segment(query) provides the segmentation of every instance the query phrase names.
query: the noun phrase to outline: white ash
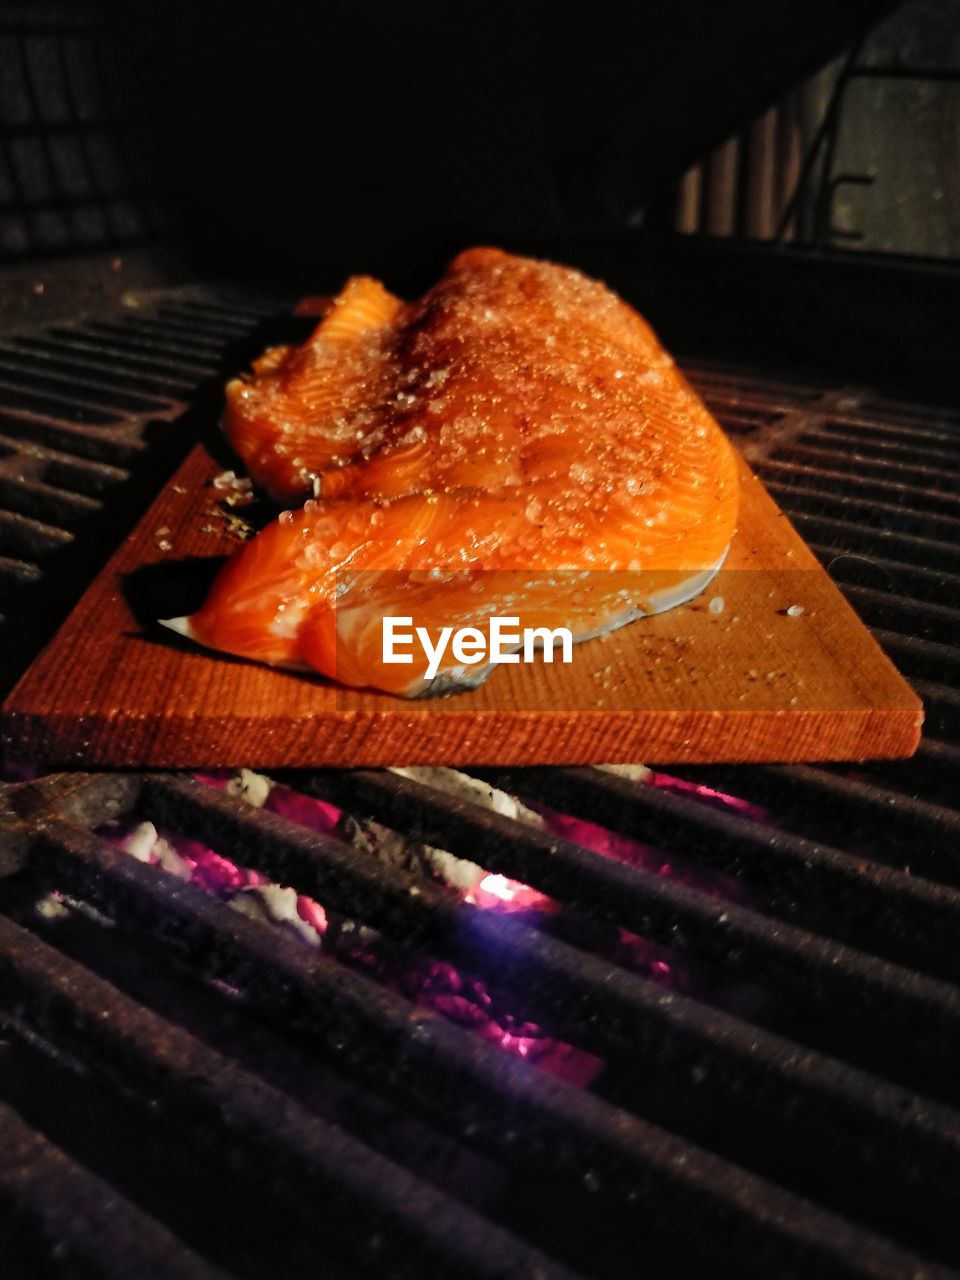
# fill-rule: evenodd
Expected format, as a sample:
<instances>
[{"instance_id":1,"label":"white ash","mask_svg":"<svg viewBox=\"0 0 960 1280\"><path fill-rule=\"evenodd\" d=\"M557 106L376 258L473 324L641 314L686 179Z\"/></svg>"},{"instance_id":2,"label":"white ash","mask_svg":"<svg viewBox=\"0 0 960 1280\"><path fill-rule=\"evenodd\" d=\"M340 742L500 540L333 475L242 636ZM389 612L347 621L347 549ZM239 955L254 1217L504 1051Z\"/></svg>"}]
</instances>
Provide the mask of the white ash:
<instances>
[{"instance_id":1,"label":"white ash","mask_svg":"<svg viewBox=\"0 0 960 1280\"><path fill-rule=\"evenodd\" d=\"M438 880L450 888L465 894L473 889L485 873L475 864L443 850L418 842L371 819L358 818L344 812L337 828L337 835L355 849L366 853L386 865L394 867L409 874Z\"/></svg>"},{"instance_id":2,"label":"white ash","mask_svg":"<svg viewBox=\"0 0 960 1280\"><path fill-rule=\"evenodd\" d=\"M725 608L725 601L723 596L715 596L708 602L708 611L712 614L717 615L723 612Z\"/></svg>"},{"instance_id":3,"label":"white ash","mask_svg":"<svg viewBox=\"0 0 960 1280\"><path fill-rule=\"evenodd\" d=\"M241 768L237 774L227 783L225 790L227 794L243 799L254 807L261 808L265 805L274 784L270 778L246 768Z\"/></svg>"},{"instance_id":4,"label":"white ash","mask_svg":"<svg viewBox=\"0 0 960 1280\"><path fill-rule=\"evenodd\" d=\"M796 617L801 616L804 612L804 606L797 604L792 604L785 611L787 616L792 617Z\"/></svg>"},{"instance_id":5,"label":"white ash","mask_svg":"<svg viewBox=\"0 0 960 1280\"><path fill-rule=\"evenodd\" d=\"M648 783L652 777L652 772L648 767L641 764L607 764L595 766L598 770L612 774L630 781Z\"/></svg>"},{"instance_id":6,"label":"white ash","mask_svg":"<svg viewBox=\"0 0 960 1280\"><path fill-rule=\"evenodd\" d=\"M154 856L157 864L165 871L183 880L190 880L192 876L192 869L190 865L173 847L170 843L161 837L157 842L154 849Z\"/></svg>"},{"instance_id":7,"label":"white ash","mask_svg":"<svg viewBox=\"0 0 960 1280\"><path fill-rule=\"evenodd\" d=\"M276 924L288 931L293 931L309 945L319 946L320 933L299 915L297 908L298 894L293 888L267 884L242 888L229 902L230 906L251 918ZM158 831L151 821L143 821L119 842L119 847L140 862L156 865L180 879L190 880L192 876L191 866ZM226 789L262 807L272 786L271 780L244 768ZM75 907L95 916L103 923L112 923L83 904L74 904L71 899L59 902L41 900L37 909L49 919L66 913L69 907Z\"/></svg>"},{"instance_id":8,"label":"white ash","mask_svg":"<svg viewBox=\"0 0 960 1280\"><path fill-rule=\"evenodd\" d=\"M146 863L150 862L153 850L158 838L157 830L152 822L146 821L141 823L120 842L120 848L139 861Z\"/></svg>"},{"instance_id":9,"label":"white ash","mask_svg":"<svg viewBox=\"0 0 960 1280\"><path fill-rule=\"evenodd\" d=\"M295 889L271 884L242 888L230 901L231 908L252 919L274 923L296 934L306 943L315 947L320 945L321 936L317 930L300 916L297 907L298 895Z\"/></svg>"},{"instance_id":10,"label":"white ash","mask_svg":"<svg viewBox=\"0 0 960 1280\"><path fill-rule=\"evenodd\" d=\"M162 869L180 879L188 881L192 876L192 869L189 863L184 859L180 855L170 843L161 837L157 842L154 851L156 862Z\"/></svg>"},{"instance_id":11,"label":"white ash","mask_svg":"<svg viewBox=\"0 0 960 1280\"><path fill-rule=\"evenodd\" d=\"M98 925L108 929L115 927L115 921L88 903L65 894L50 892L36 901L33 908L37 915L49 922L61 921L75 913L84 916Z\"/></svg>"},{"instance_id":12,"label":"white ash","mask_svg":"<svg viewBox=\"0 0 960 1280\"><path fill-rule=\"evenodd\" d=\"M70 911L63 898L59 893L51 892L37 900L34 909L39 916L46 920L58 920L70 916Z\"/></svg>"},{"instance_id":13,"label":"white ash","mask_svg":"<svg viewBox=\"0 0 960 1280\"><path fill-rule=\"evenodd\" d=\"M544 825L539 815L525 806L515 797L488 784L452 768L420 766L393 767L390 772L434 788L454 797L473 803L509 818L540 827Z\"/></svg>"},{"instance_id":14,"label":"white ash","mask_svg":"<svg viewBox=\"0 0 960 1280\"><path fill-rule=\"evenodd\" d=\"M423 855L439 878L450 887L465 893L473 889L484 874L484 870L478 865L431 846L422 846Z\"/></svg>"},{"instance_id":15,"label":"white ash","mask_svg":"<svg viewBox=\"0 0 960 1280\"><path fill-rule=\"evenodd\" d=\"M474 804L511 819L540 829L544 826L542 818L514 797L486 783L453 769L421 766L391 768L392 773L435 788L451 796ZM435 875L451 887L463 892L471 891L485 874L484 869L471 861L457 857L444 850L427 845L414 845L401 836L393 836L408 846L426 862Z\"/></svg>"},{"instance_id":16,"label":"white ash","mask_svg":"<svg viewBox=\"0 0 960 1280\"><path fill-rule=\"evenodd\" d=\"M189 880L192 874L190 866L166 839L160 836L154 824L149 821L143 821L120 841L120 848L141 862L158 864L166 871L184 880Z\"/></svg>"},{"instance_id":17,"label":"white ash","mask_svg":"<svg viewBox=\"0 0 960 1280\"><path fill-rule=\"evenodd\" d=\"M486 873L481 866L441 849L420 843L369 819L356 818L344 811L337 826L337 835L357 850L367 852L385 864L434 879L463 894L471 892ZM392 769L395 774L438 789L446 794L539 829L545 824L538 814L507 793L453 769L412 766ZM321 944L321 934L300 916L297 908L298 894L294 888L269 884L243 888L230 899L230 906L250 918L276 924L313 947ZM120 842L120 847L140 861L157 864L183 879L190 879L190 866L158 832L152 822L142 822ZM226 792L256 807L264 807L274 783L267 777L248 769L240 769L225 787ZM356 931L358 939L375 934L356 922L345 920L338 922L339 931ZM613 771L627 770L626 777L645 777L647 772L642 765L608 766Z\"/></svg>"}]
</instances>

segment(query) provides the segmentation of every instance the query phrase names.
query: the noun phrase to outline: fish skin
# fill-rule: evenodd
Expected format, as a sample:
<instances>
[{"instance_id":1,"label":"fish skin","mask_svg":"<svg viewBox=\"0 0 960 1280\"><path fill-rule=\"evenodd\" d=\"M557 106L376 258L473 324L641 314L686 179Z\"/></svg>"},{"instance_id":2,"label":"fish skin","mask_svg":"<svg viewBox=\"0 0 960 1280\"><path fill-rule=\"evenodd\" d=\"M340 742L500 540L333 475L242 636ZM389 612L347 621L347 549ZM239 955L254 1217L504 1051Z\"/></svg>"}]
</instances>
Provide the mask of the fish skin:
<instances>
[{"instance_id":1,"label":"fish skin","mask_svg":"<svg viewBox=\"0 0 960 1280\"><path fill-rule=\"evenodd\" d=\"M230 383L225 429L258 485L296 500L313 488L320 496L285 514L237 551L219 575L202 609L183 625L199 643L266 663L311 669L344 682L416 697L425 690L412 667L382 665L379 617L415 613L422 625L480 625L493 613L521 615L521 626L570 625L576 637L598 634L704 585L727 551L735 526L739 496L735 457L729 443L642 318L604 286L571 269L483 248L462 252L420 302L405 305L366 276L351 279L303 347L272 349L256 362L252 377ZM437 690L476 684L481 671L441 669Z\"/></svg>"}]
</instances>

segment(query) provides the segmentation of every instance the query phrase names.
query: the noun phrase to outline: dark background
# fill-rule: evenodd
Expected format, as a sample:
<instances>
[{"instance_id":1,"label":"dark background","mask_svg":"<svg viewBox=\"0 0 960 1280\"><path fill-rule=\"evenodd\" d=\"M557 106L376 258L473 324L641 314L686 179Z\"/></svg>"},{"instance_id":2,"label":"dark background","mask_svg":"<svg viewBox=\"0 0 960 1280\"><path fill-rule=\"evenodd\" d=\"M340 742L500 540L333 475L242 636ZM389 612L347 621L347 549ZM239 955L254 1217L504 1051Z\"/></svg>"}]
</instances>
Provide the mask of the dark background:
<instances>
[{"instance_id":1,"label":"dark background","mask_svg":"<svg viewBox=\"0 0 960 1280\"><path fill-rule=\"evenodd\" d=\"M0 5L0 258L6 263L0 325L87 311L134 288L213 276L295 295L336 290L350 272L371 271L411 297L464 245L484 241L572 263L605 279L645 313L677 353L821 373L954 402L956 316L960 311L957 142L960 138L960 0L911 0L900 7L868 0L823 0L777 6L741 0L630 4L601 0L571 8L534 0L522 3L370 5L279 1L257 9L221 1L39 3Z\"/></svg>"},{"instance_id":2,"label":"dark background","mask_svg":"<svg viewBox=\"0 0 960 1280\"><path fill-rule=\"evenodd\" d=\"M149 148L159 190L190 244L220 263L268 256L273 272L285 266L338 280L349 261L352 269L383 270L399 288L416 284L458 246L477 239L548 252L552 244L625 227L697 156L789 85L836 53L890 5L868 0L818 0L781 5L740 0L634 4L597 0L570 6L544 2L441 4L274 3L267 6L175 1L156 6L112 5L124 116Z\"/></svg>"}]
</instances>

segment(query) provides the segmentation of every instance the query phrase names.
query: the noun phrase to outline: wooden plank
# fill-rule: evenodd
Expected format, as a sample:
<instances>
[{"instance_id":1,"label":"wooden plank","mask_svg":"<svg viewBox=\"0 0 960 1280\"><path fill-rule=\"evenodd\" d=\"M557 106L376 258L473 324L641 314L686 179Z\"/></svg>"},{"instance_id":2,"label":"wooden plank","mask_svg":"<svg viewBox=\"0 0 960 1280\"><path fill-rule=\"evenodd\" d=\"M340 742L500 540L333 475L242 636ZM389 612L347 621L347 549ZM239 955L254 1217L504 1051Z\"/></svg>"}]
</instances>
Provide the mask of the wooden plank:
<instances>
[{"instance_id":1,"label":"wooden plank","mask_svg":"<svg viewBox=\"0 0 960 1280\"><path fill-rule=\"evenodd\" d=\"M741 520L727 564L702 598L576 647L571 665L522 664L498 669L481 689L441 699L407 702L374 692L356 691L202 651L141 621L144 595L155 618L184 610L170 595L197 588L195 572L236 547L210 512L217 496L209 483L219 466L198 446L85 595L59 633L13 690L3 708L3 743L8 756L62 768L101 765L168 767L430 764L557 764L633 761L668 763L892 758L911 754L919 739L922 705L882 652L792 527L744 464ZM710 612L708 601L723 596L723 612ZM785 613L794 603L804 606L799 617Z\"/></svg>"}]
</instances>

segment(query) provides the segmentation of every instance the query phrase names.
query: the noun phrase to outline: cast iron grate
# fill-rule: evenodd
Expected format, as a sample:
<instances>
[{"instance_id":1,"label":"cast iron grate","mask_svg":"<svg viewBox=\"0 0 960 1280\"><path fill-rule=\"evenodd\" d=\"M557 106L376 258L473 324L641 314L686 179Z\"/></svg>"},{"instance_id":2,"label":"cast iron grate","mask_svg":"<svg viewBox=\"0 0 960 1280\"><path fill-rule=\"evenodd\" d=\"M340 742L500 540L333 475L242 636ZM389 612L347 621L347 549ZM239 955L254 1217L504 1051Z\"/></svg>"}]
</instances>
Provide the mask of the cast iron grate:
<instances>
[{"instance_id":1,"label":"cast iron grate","mask_svg":"<svg viewBox=\"0 0 960 1280\"><path fill-rule=\"evenodd\" d=\"M629 777L597 769L483 771L483 780L550 821L532 825L515 805L497 812L435 777L370 771L301 773L275 780L287 807L269 813L203 779L170 775L72 775L4 787L0 929L2 1174L12 1258L29 1258L23 1274L277 1276L310 1268L325 1275L620 1276L634 1267L691 1276L719 1263L748 1276L945 1276L958 1264L960 877L957 867L958 652L952 607L960 420L935 410L886 402L856 390L699 366L689 374L927 703L929 730L915 761L850 768L713 768ZM13 601L60 580L65 539L99 541L90 564L122 530L113 495L157 485L158 457L173 459L193 428L174 425L201 379L219 373L269 304L193 289L119 316L0 341L0 380L22 399L1 423L0 502ZM314 946L272 921L239 916L227 900L123 852L114 833L148 821L182 849L203 847L322 904L335 926ZM410 845L441 848L477 867L485 885L529 885L537 903L515 912L429 873ZM316 802L407 837L398 858L310 820ZM481 992L510 1034L493 1040L451 1007L450 990ZM606 856L619 835L635 850L633 860ZM539 1055L545 1041L570 1051L567 1059Z\"/></svg>"},{"instance_id":2,"label":"cast iron grate","mask_svg":"<svg viewBox=\"0 0 960 1280\"><path fill-rule=\"evenodd\" d=\"M170 472L198 431L216 419L216 403L226 371L241 365L261 344L265 317L276 311L276 303L224 290L189 288L139 299L107 320L92 318L0 335L0 683L5 690L60 622L106 554L132 526L164 476Z\"/></svg>"}]
</instances>

